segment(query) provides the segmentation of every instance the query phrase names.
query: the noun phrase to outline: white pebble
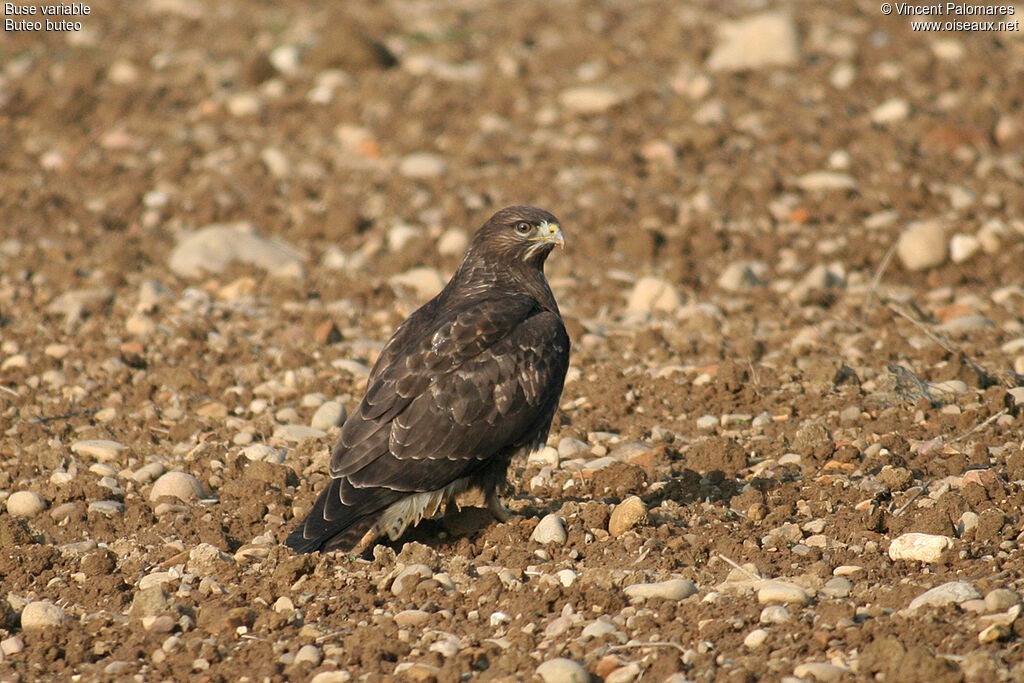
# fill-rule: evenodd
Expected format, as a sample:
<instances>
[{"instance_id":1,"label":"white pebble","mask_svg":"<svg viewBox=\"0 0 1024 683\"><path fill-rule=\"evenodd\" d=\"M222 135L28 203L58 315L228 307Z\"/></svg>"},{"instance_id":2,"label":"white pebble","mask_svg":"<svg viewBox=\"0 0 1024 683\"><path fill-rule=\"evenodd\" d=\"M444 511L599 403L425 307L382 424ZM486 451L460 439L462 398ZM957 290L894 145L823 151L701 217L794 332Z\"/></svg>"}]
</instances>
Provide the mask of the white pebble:
<instances>
[{"instance_id":1,"label":"white pebble","mask_svg":"<svg viewBox=\"0 0 1024 683\"><path fill-rule=\"evenodd\" d=\"M756 649L765 643L769 635L768 631L764 629L759 628L753 630L745 637L743 642L744 646L750 649Z\"/></svg>"},{"instance_id":2,"label":"white pebble","mask_svg":"<svg viewBox=\"0 0 1024 683\"><path fill-rule=\"evenodd\" d=\"M783 605L770 605L762 609L759 618L759 622L763 624L779 624L786 623L792 620L792 614Z\"/></svg>"},{"instance_id":3,"label":"white pebble","mask_svg":"<svg viewBox=\"0 0 1024 683\"><path fill-rule=\"evenodd\" d=\"M286 455L286 450L282 448L276 448L263 444L253 444L242 449L241 454L251 461L263 461L276 464L280 464L284 462Z\"/></svg>"},{"instance_id":4,"label":"white pebble","mask_svg":"<svg viewBox=\"0 0 1024 683\"><path fill-rule=\"evenodd\" d=\"M21 620L21 628L26 631L41 630L52 627L60 626L66 620L66 615L63 609L50 601L34 601L29 603L22 609Z\"/></svg>"},{"instance_id":5,"label":"white pebble","mask_svg":"<svg viewBox=\"0 0 1024 683\"><path fill-rule=\"evenodd\" d=\"M758 601L762 603L772 603L807 604L809 601L809 597L806 591L801 587L791 584L773 581L762 585L758 592Z\"/></svg>"},{"instance_id":6,"label":"white pebble","mask_svg":"<svg viewBox=\"0 0 1024 683\"><path fill-rule=\"evenodd\" d=\"M76 454L85 457L92 457L101 462L107 462L116 459L123 451L127 450L127 446L117 441L97 439L98 440L80 440L71 444L71 451Z\"/></svg>"},{"instance_id":7,"label":"white pebble","mask_svg":"<svg viewBox=\"0 0 1024 683\"><path fill-rule=\"evenodd\" d=\"M905 100L901 98L893 98L877 106L871 111L870 118L872 122L881 125L903 121L910 115L910 104Z\"/></svg>"},{"instance_id":8,"label":"white pebble","mask_svg":"<svg viewBox=\"0 0 1024 683\"><path fill-rule=\"evenodd\" d=\"M682 300L675 287L667 281L660 278L647 276L640 279L635 285L628 298L627 309L635 311L655 312L660 311L674 311L681 306Z\"/></svg>"},{"instance_id":9,"label":"white pebble","mask_svg":"<svg viewBox=\"0 0 1024 683\"><path fill-rule=\"evenodd\" d=\"M394 288L411 290L418 299L427 299L433 296L445 286L445 280L437 269L429 267L417 267L390 277L387 282Z\"/></svg>"},{"instance_id":10,"label":"white pebble","mask_svg":"<svg viewBox=\"0 0 1024 683\"><path fill-rule=\"evenodd\" d=\"M421 152L407 155L400 160L398 168L399 173L407 178L421 179L432 178L442 175L447 169L447 163L441 156L429 153Z\"/></svg>"},{"instance_id":11,"label":"white pebble","mask_svg":"<svg viewBox=\"0 0 1024 683\"><path fill-rule=\"evenodd\" d=\"M670 600L680 600L697 593L697 589L692 581L681 579L673 579L661 582L634 584L624 588L624 593L631 598L660 598Z\"/></svg>"},{"instance_id":12,"label":"white pebble","mask_svg":"<svg viewBox=\"0 0 1024 683\"><path fill-rule=\"evenodd\" d=\"M300 424L286 424L277 426L273 433L273 438L288 442L299 442L308 439L318 439L326 436L326 432L322 430Z\"/></svg>"},{"instance_id":13,"label":"white pebble","mask_svg":"<svg viewBox=\"0 0 1024 683\"><path fill-rule=\"evenodd\" d=\"M614 89L598 86L583 85L568 88L559 95L559 101L564 108L571 112L581 114L594 114L606 111L623 102L628 97L626 93Z\"/></svg>"},{"instance_id":14,"label":"white pebble","mask_svg":"<svg viewBox=\"0 0 1024 683\"><path fill-rule=\"evenodd\" d=\"M901 234L897 243L897 254L906 269L912 271L921 271L940 265L946 261L948 248L944 226L936 221L920 221L910 224Z\"/></svg>"},{"instance_id":15,"label":"white pebble","mask_svg":"<svg viewBox=\"0 0 1024 683\"><path fill-rule=\"evenodd\" d=\"M531 535L530 540L542 544L555 543L562 546L567 540L567 533L564 520L556 514L552 513L542 518Z\"/></svg>"},{"instance_id":16,"label":"white pebble","mask_svg":"<svg viewBox=\"0 0 1024 683\"><path fill-rule=\"evenodd\" d=\"M294 663L297 664L305 663L314 667L319 665L322 660L322 653L316 645L308 644L300 648L295 656Z\"/></svg>"},{"instance_id":17,"label":"white pebble","mask_svg":"<svg viewBox=\"0 0 1024 683\"><path fill-rule=\"evenodd\" d=\"M312 428L325 431L333 427L340 426L346 418L346 411L344 406L338 402L331 400L321 404L312 417L310 424Z\"/></svg>"},{"instance_id":18,"label":"white pebble","mask_svg":"<svg viewBox=\"0 0 1024 683\"><path fill-rule=\"evenodd\" d=\"M462 256L468 248L469 244L469 239L465 232L456 228L451 228L442 234L437 243L437 249L439 253L444 256Z\"/></svg>"},{"instance_id":19,"label":"white pebble","mask_svg":"<svg viewBox=\"0 0 1024 683\"><path fill-rule=\"evenodd\" d=\"M820 681L823 683L830 683L841 680L845 674L851 673L849 669L825 662L810 662L796 666L793 673L798 679Z\"/></svg>"},{"instance_id":20,"label":"white pebble","mask_svg":"<svg viewBox=\"0 0 1024 683\"><path fill-rule=\"evenodd\" d=\"M572 660L564 658L555 658L542 663L536 670L536 674L546 683L588 683L590 679L588 672L578 663Z\"/></svg>"},{"instance_id":21,"label":"white pebble","mask_svg":"<svg viewBox=\"0 0 1024 683\"><path fill-rule=\"evenodd\" d=\"M162 496L169 496L185 501L197 500L205 497L205 492L199 480L191 474L176 471L172 471L164 474L154 483L149 496L150 501L156 502Z\"/></svg>"},{"instance_id":22,"label":"white pebble","mask_svg":"<svg viewBox=\"0 0 1024 683\"><path fill-rule=\"evenodd\" d=\"M714 71L742 71L774 66L787 66L795 64L799 59L799 46L796 26L788 15L782 12L767 11L754 14L734 21L724 22L719 26L716 44L707 61L708 68Z\"/></svg>"},{"instance_id":23,"label":"white pebble","mask_svg":"<svg viewBox=\"0 0 1024 683\"><path fill-rule=\"evenodd\" d=\"M7 512L14 517L32 517L46 509L48 503L43 496L36 492L32 491L19 491L12 494L7 498L6 505Z\"/></svg>"},{"instance_id":24,"label":"white pebble","mask_svg":"<svg viewBox=\"0 0 1024 683\"><path fill-rule=\"evenodd\" d=\"M923 593L912 600L907 609L911 612L926 606L942 607L946 605L963 603L969 600L978 599L982 597L978 590L971 584L965 581L952 581L937 586Z\"/></svg>"},{"instance_id":25,"label":"white pebble","mask_svg":"<svg viewBox=\"0 0 1024 683\"><path fill-rule=\"evenodd\" d=\"M936 562L942 557L943 553L953 546L953 540L947 536L911 532L900 536L893 540L889 547L888 553L890 558L894 561L904 560L926 562Z\"/></svg>"}]
</instances>

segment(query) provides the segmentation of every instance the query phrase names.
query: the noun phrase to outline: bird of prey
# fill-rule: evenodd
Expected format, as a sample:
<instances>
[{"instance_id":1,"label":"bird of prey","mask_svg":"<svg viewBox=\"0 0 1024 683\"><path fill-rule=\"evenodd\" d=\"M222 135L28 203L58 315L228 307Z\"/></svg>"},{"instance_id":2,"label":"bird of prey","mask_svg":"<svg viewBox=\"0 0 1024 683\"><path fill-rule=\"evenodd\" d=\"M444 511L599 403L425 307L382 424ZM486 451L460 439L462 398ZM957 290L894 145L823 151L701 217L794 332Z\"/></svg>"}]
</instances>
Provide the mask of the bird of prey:
<instances>
[{"instance_id":1,"label":"bird of prey","mask_svg":"<svg viewBox=\"0 0 1024 683\"><path fill-rule=\"evenodd\" d=\"M476 233L462 262L443 290L409 317L386 343L369 376L365 395L344 424L330 461L330 478L303 522L287 537L286 544L297 552L340 550L361 554L384 534L394 541L411 525L436 515L459 494L472 488L481 491L493 516L503 522L511 516L499 497L512 456L543 446L559 401L569 361L570 341L542 267L552 249L565 243L557 218L546 211L525 205L500 209Z\"/></svg>"}]
</instances>

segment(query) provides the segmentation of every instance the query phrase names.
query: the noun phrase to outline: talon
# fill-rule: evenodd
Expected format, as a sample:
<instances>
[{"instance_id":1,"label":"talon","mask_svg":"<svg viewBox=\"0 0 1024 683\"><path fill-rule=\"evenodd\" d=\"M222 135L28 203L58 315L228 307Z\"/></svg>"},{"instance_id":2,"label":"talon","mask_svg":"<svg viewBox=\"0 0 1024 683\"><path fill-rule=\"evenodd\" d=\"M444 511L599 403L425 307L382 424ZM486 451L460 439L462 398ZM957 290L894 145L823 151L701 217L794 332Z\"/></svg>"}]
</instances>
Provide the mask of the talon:
<instances>
[{"instance_id":1,"label":"talon","mask_svg":"<svg viewBox=\"0 0 1024 683\"><path fill-rule=\"evenodd\" d=\"M377 535L372 527L351 550L351 554L357 556L361 555L373 544L376 539Z\"/></svg>"},{"instance_id":2,"label":"talon","mask_svg":"<svg viewBox=\"0 0 1024 683\"><path fill-rule=\"evenodd\" d=\"M512 511L505 507L497 494L492 494L487 499L487 508L494 518L500 522L507 522L513 515Z\"/></svg>"}]
</instances>

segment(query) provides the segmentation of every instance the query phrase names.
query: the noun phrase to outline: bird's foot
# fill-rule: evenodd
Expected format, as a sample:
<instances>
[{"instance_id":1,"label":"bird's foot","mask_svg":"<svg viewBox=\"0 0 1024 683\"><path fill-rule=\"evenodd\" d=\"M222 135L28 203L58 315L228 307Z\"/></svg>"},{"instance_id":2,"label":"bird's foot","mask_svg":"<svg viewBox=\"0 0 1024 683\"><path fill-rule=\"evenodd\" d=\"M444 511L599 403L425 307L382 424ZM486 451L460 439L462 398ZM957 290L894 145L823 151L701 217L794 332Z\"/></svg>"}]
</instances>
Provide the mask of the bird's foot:
<instances>
[{"instance_id":1,"label":"bird's foot","mask_svg":"<svg viewBox=\"0 0 1024 683\"><path fill-rule=\"evenodd\" d=\"M494 518L500 522L507 522L513 515L512 511L505 507L497 494L493 494L487 497L487 508Z\"/></svg>"},{"instance_id":2,"label":"bird's foot","mask_svg":"<svg viewBox=\"0 0 1024 683\"><path fill-rule=\"evenodd\" d=\"M350 554L357 556L361 556L375 541L377 537L377 532L372 528L366 532L357 544L351 549Z\"/></svg>"}]
</instances>

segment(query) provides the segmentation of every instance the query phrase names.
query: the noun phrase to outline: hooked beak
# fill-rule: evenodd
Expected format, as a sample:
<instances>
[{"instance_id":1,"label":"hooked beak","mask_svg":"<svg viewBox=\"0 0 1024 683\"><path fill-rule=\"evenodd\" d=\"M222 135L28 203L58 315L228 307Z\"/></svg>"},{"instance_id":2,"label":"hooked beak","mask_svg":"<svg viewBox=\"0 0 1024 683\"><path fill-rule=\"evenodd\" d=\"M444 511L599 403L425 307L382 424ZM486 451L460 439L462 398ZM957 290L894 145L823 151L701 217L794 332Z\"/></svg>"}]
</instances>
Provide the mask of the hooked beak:
<instances>
[{"instance_id":1,"label":"hooked beak","mask_svg":"<svg viewBox=\"0 0 1024 683\"><path fill-rule=\"evenodd\" d=\"M533 241L546 241L551 242L559 247L564 249L565 242L564 237L559 224L555 223L545 223L541 225L541 230L542 234L547 229L547 235L543 234L538 237L533 239Z\"/></svg>"}]
</instances>

